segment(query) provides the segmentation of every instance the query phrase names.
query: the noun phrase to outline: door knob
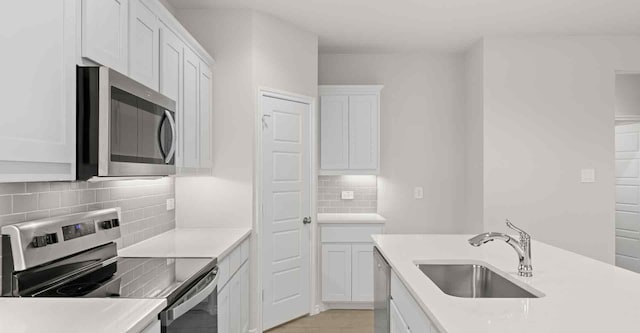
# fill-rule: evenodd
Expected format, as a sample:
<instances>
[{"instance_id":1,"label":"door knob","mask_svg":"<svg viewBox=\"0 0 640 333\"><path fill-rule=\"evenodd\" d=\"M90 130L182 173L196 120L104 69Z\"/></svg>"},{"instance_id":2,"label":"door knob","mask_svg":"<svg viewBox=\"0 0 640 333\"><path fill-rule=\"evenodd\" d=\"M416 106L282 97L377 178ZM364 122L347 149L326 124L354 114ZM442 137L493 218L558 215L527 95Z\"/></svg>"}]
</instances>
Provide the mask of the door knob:
<instances>
[{"instance_id":1,"label":"door knob","mask_svg":"<svg viewBox=\"0 0 640 333\"><path fill-rule=\"evenodd\" d=\"M304 217L303 220L303 224L309 224L313 221L312 220L310 216L308 217Z\"/></svg>"}]
</instances>

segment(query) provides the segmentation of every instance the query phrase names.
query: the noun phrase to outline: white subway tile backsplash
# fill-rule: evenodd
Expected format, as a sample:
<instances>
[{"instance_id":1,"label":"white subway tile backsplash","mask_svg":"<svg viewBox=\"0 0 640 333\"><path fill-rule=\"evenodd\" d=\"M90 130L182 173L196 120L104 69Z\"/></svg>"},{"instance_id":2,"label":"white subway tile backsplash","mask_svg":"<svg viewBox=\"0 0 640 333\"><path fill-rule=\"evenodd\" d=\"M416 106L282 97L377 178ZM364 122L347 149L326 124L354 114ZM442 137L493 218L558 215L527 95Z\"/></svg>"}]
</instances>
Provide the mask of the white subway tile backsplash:
<instances>
[{"instance_id":1,"label":"white subway tile backsplash","mask_svg":"<svg viewBox=\"0 0 640 333\"><path fill-rule=\"evenodd\" d=\"M376 176L318 176L318 183L317 208L318 213L373 213L377 212L377 180ZM341 191L354 191L354 199L346 200L341 199Z\"/></svg>"},{"instance_id":2,"label":"white subway tile backsplash","mask_svg":"<svg viewBox=\"0 0 640 333\"><path fill-rule=\"evenodd\" d=\"M85 182L15 183L0 183L0 226L10 224L49 217L106 208L120 207L122 211L122 221L121 228L122 240L119 244L120 247L127 246L175 228L175 210L167 211L165 205L165 199L175 197L175 188L173 178L166 177L161 179L153 180L137 180L113 181L89 183Z\"/></svg>"},{"instance_id":3,"label":"white subway tile backsplash","mask_svg":"<svg viewBox=\"0 0 640 333\"><path fill-rule=\"evenodd\" d=\"M37 194L18 194L13 196L13 207L12 211L15 213L28 212L37 210Z\"/></svg>"},{"instance_id":4,"label":"white subway tile backsplash","mask_svg":"<svg viewBox=\"0 0 640 333\"><path fill-rule=\"evenodd\" d=\"M38 210L57 208L61 207L60 206L60 197L61 197L59 192L48 192L44 193L39 193L38 196Z\"/></svg>"}]
</instances>

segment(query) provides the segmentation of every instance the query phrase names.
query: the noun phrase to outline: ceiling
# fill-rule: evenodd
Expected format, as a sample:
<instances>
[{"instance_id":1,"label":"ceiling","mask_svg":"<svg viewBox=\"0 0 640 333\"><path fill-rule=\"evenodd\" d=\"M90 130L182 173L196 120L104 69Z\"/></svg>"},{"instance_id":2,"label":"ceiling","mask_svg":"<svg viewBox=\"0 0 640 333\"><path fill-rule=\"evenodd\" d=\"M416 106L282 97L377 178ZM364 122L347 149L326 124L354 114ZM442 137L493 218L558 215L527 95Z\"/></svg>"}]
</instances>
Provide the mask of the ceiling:
<instances>
[{"instance_id":1,"label":"ceiling","mask_svg":"<svg viewBox=\"0 0 640 333\"><path fill-rule=\"evenodd\" d=\"M227 8L250 8L268 13L294 24L319 36L320 52L327 53L394 52L423 50L462 51L483 36L518 36L540 34L549 35L640 34L640 0L168 0L178 9Z\"/></svg>"}]
</instances>

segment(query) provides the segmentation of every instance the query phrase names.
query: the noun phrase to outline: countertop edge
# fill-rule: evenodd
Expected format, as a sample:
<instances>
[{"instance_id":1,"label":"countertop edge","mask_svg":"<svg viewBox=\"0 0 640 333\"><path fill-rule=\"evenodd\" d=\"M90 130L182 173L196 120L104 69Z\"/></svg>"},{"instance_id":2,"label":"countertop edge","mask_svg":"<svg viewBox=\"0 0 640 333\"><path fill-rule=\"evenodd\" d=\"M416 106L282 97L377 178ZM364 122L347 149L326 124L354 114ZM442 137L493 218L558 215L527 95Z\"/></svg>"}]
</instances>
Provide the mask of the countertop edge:
<instances>
[{"instance_id":1,"label":"countertop edge","mask_svg":"<svg viewBox=\"0 0 640 333\"><path fill-rule=\"evenodd\" d=\"M221 253L218 257L218 262L223 258L229 255L232 251L234 249L238 246L251 235L252 229L250 228L231 245Z\"/></svg>"},{"instance_id":2,"label":"countertop edge","mask_svg":"<svg viewBox=\"0 0 640 333\"><path fill-rule=\"evenodd\" d=\"M145 329L163 309L167 307L167 302L165 298L162 301L146 314L145 314L143 318L127 329L126 333L138 333Z\"/></svg>"},{"instance_id":3,"label":"countertop edge","mask_svg":"<svg viewBox=\"0 0 640 333\"><path fill-rule=\"evenodd\" d=\"M392 262L379 243L377 235L371 235L374 242L375 248L378 249L391 268L396 274L402 283L405 288L410 292L411 296L414 300L421 308L425 314L440 333L446 333L447 331L441 324L436 317L430 310L427 305L423 303L423 302L411 285L406 279L400 271Z\"/></svg>"}]
</instances>

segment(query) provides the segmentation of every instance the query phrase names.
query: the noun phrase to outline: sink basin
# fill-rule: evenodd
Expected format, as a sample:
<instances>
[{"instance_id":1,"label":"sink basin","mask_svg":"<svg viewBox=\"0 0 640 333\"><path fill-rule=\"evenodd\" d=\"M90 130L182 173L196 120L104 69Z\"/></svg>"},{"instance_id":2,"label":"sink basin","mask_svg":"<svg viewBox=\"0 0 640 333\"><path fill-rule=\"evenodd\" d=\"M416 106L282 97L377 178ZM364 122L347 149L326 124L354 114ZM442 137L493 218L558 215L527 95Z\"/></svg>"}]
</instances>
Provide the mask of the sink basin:
<instances>
[{"instance_id":1,"label":"sink basin","mask_svg":"<svg viewBox=\"0 0 640 333\"><path fill-rule=\"evenodd\" d=\"M418 268L428 277L445 293L452 296L467 298L539 298L534 294L524 289L487 267L479 264L417 264Z\"/></svg>"}]
</instances>

